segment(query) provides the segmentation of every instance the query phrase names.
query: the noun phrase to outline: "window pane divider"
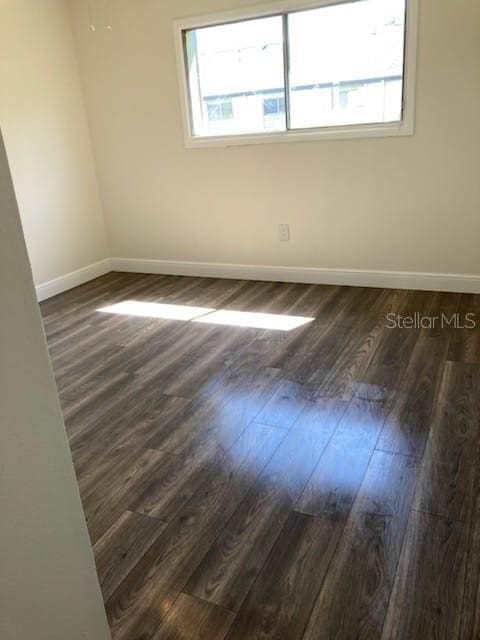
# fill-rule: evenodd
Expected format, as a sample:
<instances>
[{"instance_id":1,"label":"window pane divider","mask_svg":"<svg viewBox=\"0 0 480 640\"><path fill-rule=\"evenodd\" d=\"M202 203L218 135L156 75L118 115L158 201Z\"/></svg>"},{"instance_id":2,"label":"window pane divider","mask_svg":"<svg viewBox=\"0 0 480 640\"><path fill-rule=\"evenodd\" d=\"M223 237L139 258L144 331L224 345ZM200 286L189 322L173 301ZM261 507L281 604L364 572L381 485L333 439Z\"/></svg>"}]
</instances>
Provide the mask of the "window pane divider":
<instances>
[{"instance_id":1,"label":"window pane divider","mask_svg":"<svg viewBox=\"0 0 480 640\"><path fill-rule=\"evenodd\" d=\"M290 43L289 39L288 16L287 12L282 14L283 34L283 51L284 77L285 123L285 130L287 131L291 130L290 121L291 123L290 108Z\"/></svg>"}]
</instances>

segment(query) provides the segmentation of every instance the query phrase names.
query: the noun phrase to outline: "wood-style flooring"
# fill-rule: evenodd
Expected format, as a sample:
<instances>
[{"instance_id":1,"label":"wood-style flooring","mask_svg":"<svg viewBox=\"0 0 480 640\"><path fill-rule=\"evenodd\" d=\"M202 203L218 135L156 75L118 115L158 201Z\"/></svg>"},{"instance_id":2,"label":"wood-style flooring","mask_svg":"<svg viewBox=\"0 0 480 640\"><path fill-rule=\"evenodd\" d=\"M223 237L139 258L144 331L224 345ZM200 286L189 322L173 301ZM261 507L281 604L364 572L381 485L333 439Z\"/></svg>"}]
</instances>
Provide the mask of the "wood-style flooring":
<instances>
[{"instance_id":1,"label":"wood-style flooring","mask_svg":"<svg viewBox=\"0 0 480 640\"><path fill-rule=\"evenodd\" d=\"M112 273L42 303L44 323L113 640L478 640L480 636L480 331L452 327L388 328L387 314L430 316L475 313L480 322L480 296L361 288ZM314 320L290 331L217 324L174 319L104 313L98 309L127 300L202 308L257 313L308 317Z\"/></svg>"}]
</instances>

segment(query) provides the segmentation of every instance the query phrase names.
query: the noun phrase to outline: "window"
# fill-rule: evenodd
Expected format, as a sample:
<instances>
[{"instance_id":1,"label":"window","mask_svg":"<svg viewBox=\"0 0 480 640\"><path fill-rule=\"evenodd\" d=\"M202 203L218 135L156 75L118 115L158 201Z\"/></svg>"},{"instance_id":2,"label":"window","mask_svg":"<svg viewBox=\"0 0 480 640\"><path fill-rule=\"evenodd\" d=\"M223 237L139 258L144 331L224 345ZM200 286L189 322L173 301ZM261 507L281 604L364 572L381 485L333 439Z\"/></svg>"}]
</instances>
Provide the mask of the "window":
<instances>
[{"instance_id":1,"label":"window","mask_svg":"<svg viewBox=\"0 0 480 640\"><path fill-rule=\"evenodd\" d=\"M231 100L220 101L212 100L207 100L207 116L209 121L215 121L233 119L233 108Z\"/></svg>"},{"instance_id":2,"label":"window","mask_svg":"<svg viewBox=\"0 0 480 640\"><path fill-rule=\"evenodd\" d=\"M223 145L321 138L405 135L413 133L413 99L414 95L417 0L320 0L315 8L301 8L289 11L257 8L251 10L177 22L175 26L184 100L183 107L187 146Z\"/></svg>"},{"instance_id":3,"label":"window","mask_svg":"<svg viewBox=\"0 0 480 640\"><path fill-rule=\"evenodd\" d=\"M365 85L361 83L347 83L349 82L339 85L339 107L344 109L355 106L360 107L365 107L365 97L363 89L364 89Z\"/></svg>"},{"instance_id":4,"label":"window","mask_svg":"<svg viewBox=\"0 0 480 640\"><path fill-rule=\"evenodd\" d=\"M263 122L265 130L273 130L277 129L280 130L285 124L285 97L282 95L278 95L274 97L268 97L263 99Z\"/></svg>"},{"instance_id":5,"label":"window","mask_svg":"<svg viewBox=\"0 0 480 640\"><path fill-rule=\"evenodd\" d=\"M285 113L285 98L282 96L276 96L278 97L264 99L263 104L263 110L264 116L274 115L281 114Z\"/></svg>"},{"instance_id":6,"label":"window","mask_svg":"<svg viewBox=\"0 0 480 640\"><path fill-rule=\"evenodd\" d=\"M291 14L288 19L290 62L290 120L292 128L327 127L398 122L402 120L405 24L405 0L360 0Z\"/></svg>"},{"instance_id":7,"label":"window","mask_svg":"<svg viewBox=\"0 0 480 640\"><path fill-rule=\"evenodd\" d=\"M194 136L235 135L263 131L263 99L265 91L272 84L284 92L283 49L283 25L281 16L238 22L210 27L188 30L184 33L190 101L190 110ZM210 107L203 109L205 104L230 104L232 116L228 118L210 118ZM285 130L285 117L278 124L278 130Z\"/></svg>"}]
</instances>

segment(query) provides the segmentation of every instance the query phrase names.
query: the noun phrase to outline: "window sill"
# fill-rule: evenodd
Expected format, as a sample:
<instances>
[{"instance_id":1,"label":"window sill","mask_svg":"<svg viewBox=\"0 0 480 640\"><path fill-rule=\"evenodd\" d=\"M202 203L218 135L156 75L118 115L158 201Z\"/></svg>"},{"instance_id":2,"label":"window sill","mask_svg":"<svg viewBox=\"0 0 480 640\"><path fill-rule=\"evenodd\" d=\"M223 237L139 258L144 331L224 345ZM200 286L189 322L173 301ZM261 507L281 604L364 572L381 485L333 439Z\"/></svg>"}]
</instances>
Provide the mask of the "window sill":
<instances>
[{"instance_id":1,"label":"window sill","mask_svg":"<svg viewBox=\"0 0 480 640\"><path fill-rule=\"evenodd\" d=\"M197 136L185 135L185 148L191 149L196 148L221 147L244 146L244 145L318 141L325 140L343 140L385 137L408 136L414 135L414 128L413 123L401 122L392 123L368 125L357 125L351 126L293 130L280 132L218 136Z\"/></svg>"}]
</instances>

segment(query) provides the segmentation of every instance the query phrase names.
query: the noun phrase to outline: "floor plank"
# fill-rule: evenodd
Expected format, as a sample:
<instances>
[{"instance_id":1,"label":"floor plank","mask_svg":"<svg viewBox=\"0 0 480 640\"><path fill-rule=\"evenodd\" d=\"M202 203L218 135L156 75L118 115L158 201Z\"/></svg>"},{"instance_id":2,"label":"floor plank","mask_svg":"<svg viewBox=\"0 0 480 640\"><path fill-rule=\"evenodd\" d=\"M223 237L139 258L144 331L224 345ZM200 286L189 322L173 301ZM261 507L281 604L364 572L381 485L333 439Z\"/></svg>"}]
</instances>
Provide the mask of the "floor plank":
<instances>
[{"instance_id":1,"label":"floor plank","mask_svg":"<svg viewBox=\"0 0 480 640\"><path fill-rule=\"evenodd\" d=\"M480 492L478 489L479 480L477 477L477 489L475 493L475 507L471 517L468 542L468 550L466 553L466 569L464 587L464 593L461 618L461 628L459 637L463 640L477 640L480 636L480 582L479 578L480 574Z\"/></svg>"},{"instance_id":2,"label":"floor plank","mask_svg":"<svg viewBox=\"0 0 480 640\"><path fill-rule=\"evenodd\" d=\"M291 427L302 411L306 404L312 397L312 390L307 387L293 382L285 381L280 385L278 389L256 418L258 422L287 429Z\"/></svg>"},{"instance_id":3,"label":"floor plank","mask_svg":"<svg viewBox=\"0 0 480 640\"><path fill-rule=\"evenodd\" d=\"M238 610L267 557L273 545L324 449L328 435L326 431L319 432L315 425L294 428L288 433L256 482L244 499L187 584L186 592L234 611Z\"/></svg>"},{"instance_id":4,"label":"floor plank","mask_svg":"<svg viewBox=\"0 0 480 640\"><path fill-rule=\"evenodd\" d=\"M437 337L421 336L416 344L395 401L394 405L385 425L379 440L378 448L395 453L402 453L408 455L419 456L423 454L429 431L431 414L435 398L442 375L449 342L443 336Z\"/></svg>"},{"instance_id":5,"label":"floor plank","mask_svg":"<svg viewBox=\"0 0 480 640\"><path fill-rule=\"evenodd\" d=\"M94 488L95 489L82 500L91 541L94 545L118 519L123 513L135 495L140 492L157 468L165 463L166 453L145 449L133 454L131 464L120 473L118 469L112 468L108 482L106 478Z\"/></svg>"},{"instance_id":6,"label":"floor plank","mask_svg":"<svg viewBox=\"0 0 480 640\"><path fill-rule=\"evenodd\" d=\"M400 561L393 594L390 603L383 633L382 640L403 640L409 638L417 638L427 640L450 640L459 637L460 628L468 530L462 523L415 511L412 511Z\"/></svg>"},{"instance_id":7,"label":"floor plank","mask_svg":"<svg viewBox=\"0 0 480 640\"><path fill-rule=\"evenodd\" d=\"M416 509L453 519L468 520L475 503L475 484L478 471L477 465L480 458L479 434L480 416L480 366L447 362L427 445L422 464L422 470L414 505Z\"/></svg>"},{"instance_id":8,"label":"floor plank","mask_svg":"<svg viewBox=\"0 0 480 640\"><path fill-rule=\"evenodd\" d=\"M107 600L141 558L148 550L166 526L165 522L126 511L117 521L97 542L94 547L94 551L98 575L104 599Z\"/></svg>"},{"instance_id":9,"label":"floor plank","mask_svg":"<svg viewBox=\"0 0 480 640\"><path fill-rule=\"evenodd\" d=\"M165 620L158 631L153 637L153 640L224 640L234 617L233 613L182 593L175 602Z\"/></svg>"},{"instance_id":10,"label":"floor plank","mask_svg":"<svg viewBox=\"0 0 480 640\"><path fill-rule=\"evenodd\" d=\"M415 468L406 463L404 456L395 456L387 463L382 454L377 454L377 460L373 460L328 571L304 636L304 640L316 640L320 637L330 640L375 640L381 637L383 623L396 573L413 493ZM390 487L399 482L395 488L396 500L385 496L385 486ZM404 636L406 640L416 636ZM382 487L378 486L377 481L382 483Z\"/></svg>"},{"instance_id":11,"label":"floor plank","mask_svg":"<svg viewBox=\"0 0 480 640\"><path fill-rule=\"evenodd\" d=\"M170 523L159 538L130 573L106 604L112 632L115 638L130 638L133 633L149 638L155 633L192 573L192 567L196 566L211 546L218 534L240 503L277 447L283 435L279 430L271 427L252 425L219 464L213 477L200 484L192 498Z\"/></svg>"},{"instance_id":12,"label":"floor plank","mask_svg":"<svg viewBox=\"0 0 480 640\"><path fill-rule=\"evenodd\" d=\"M315 516L339 520L347 519L366 471L385 418L385 407L383 403L354 399L344 414L336 431L331 439L301 496L297 506L298 511Z\"/></svg>"},{"instance_id":13,"label":"floor plank","mask_svg":"<svg viewBox=\"0 0 480 640\"><path fill-rule=\"evenodd\" d=\"M363 482L356 501L356 509L373 514L391 516L407 513L412 503L418 474L418 461L406 456L375 450L372 456Z\"/></svg>"},{"instance_id":14,"label":"floor plank","mask_svg":"<svg viewBox=\"0 0 480 640\"><path fill-rule=\"evenodd\" d=\"M341 533L341 525L293 512L289 517L281 534L274 546L269 557L233 625L227 640L260 640L277 639L300 640L307 622L310 610L320 589Z\"/></svg>"}]
</instances>

